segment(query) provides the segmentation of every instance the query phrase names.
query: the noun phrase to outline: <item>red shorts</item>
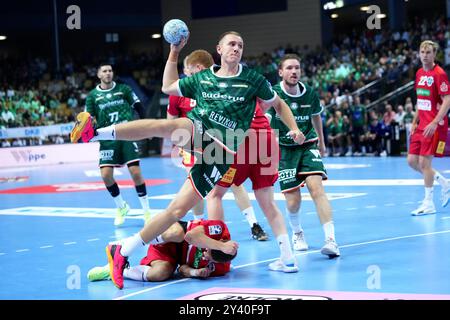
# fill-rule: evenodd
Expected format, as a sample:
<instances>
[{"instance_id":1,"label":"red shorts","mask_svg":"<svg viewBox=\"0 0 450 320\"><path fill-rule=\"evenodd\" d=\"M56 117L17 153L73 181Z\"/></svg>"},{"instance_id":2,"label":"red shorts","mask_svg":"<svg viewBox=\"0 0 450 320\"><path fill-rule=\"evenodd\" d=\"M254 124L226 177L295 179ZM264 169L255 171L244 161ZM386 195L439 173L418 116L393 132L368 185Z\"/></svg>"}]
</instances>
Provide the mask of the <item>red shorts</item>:
<instances>
[{"instance_id":1,"label":"red shorts","mask_svg":"<svg viewBox=\"0 0 450 320\"><path fill-rule=\"evenodd\" d=\"M166 261L170 263L175 266L178 264L178 245L180 244L174 243L163 243L165 244L154 245L150 245L148 249L147 256L140 260L140 265L150 265L152 261L159 260Z\"/></svg>"},{"instance_id":2,"label":"red shorts","mask_svg":"<svg viewBox=\"0 0 450 320\"><path fill-rule=\"evenodd\" d=\"M259 129L261 130L251 130L249 134L241 145L234 159L234 163L230 167L217 184L227 188L233 184L238 186L242 184L247 178L251 178L253 190L269 187L274 185L278 178L278 167L280 155L279 147L274 132L270 130Z\"/></svg>"},{"instance_id":3,"label":"red shorts","mask_svg":"<svg viewBox=\"0 0 450 320\"><path fill-rule=\"evenodd\" d=\"M423 130L416 129L411 137L409 149L409 154L415 155L426 156L431 156L442 157L444 152L446 139L442 133L442 130L436 130L433 136L429 137L423 137Z\"/></svg>"}]
</instances>

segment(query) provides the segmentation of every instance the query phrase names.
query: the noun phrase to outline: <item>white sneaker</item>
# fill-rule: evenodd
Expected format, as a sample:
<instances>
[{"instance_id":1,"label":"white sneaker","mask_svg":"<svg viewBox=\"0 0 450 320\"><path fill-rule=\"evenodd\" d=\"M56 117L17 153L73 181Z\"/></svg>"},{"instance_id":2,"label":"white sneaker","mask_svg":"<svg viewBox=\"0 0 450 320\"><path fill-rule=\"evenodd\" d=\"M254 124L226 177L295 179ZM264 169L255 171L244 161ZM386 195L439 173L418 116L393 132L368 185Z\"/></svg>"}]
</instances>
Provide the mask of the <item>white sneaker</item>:
<instances>
[{"instance_id":1,"label":"white sneaker","mask_svg":"<svg viewBox=\"0 0 450 320\"><path fill-rule=\"evenodd\" d=\"M380 155L382 157L386 157L387 156L387 152L385 150L381 152Z\"/></svg>"},{"instance_id":2,"label":"white sneaker","mask_svg":"<svg viewBox=\"0 0 450 320\"><path fill-rule=\"evenodd\" d=\"M347 151L345 154L346 157L352 156L352 152L351 151Z\"/></svg>"},{"instance_id":3,"label":"white sneaker","mask_svg":"<svg viewBox=\"0 0 450 320\"><path fill-rule=\"evenodd\" d=\"M117 209L115 218L114 223L115 226L119 226L123 224L126 216L130 210L130 208L126 201L124 207L120 208Z\"/></svg>"},{"instance_id":4,"label":"white sneaker","mask_svg":"<svg viewBox=\"0 0 450 320\"><path fill-rule=\"evenodd\" d=\"M307 244L305 239L303 230L298 233L294 233L292 237L293 249L296 251L304 251L308 250L308 244Z\"/></svg>"},{"instance_id":5,"label":"white sneaker","mask_svg":"<svg viewBox=\"0 0 450 320\"><path fill-rule=\"evenodd\" d=\"M294 263L288 264L283 263L281 259L277 259L277 260L269 264L269 269L273 271L278 271L288 273L293 273L298 272L298 268L297 264L294 259Z\"/></svg>"},{"instance_id":6,"label":"white sneaker","mask_svg":"<svg viewBox=\"0 0 450 320\"><path fill-rule=\"evenodd\" d=\"M450 202L450 185L449 187L445 189L443 187L441 193L442 207L446 207Z\"/></svg>"},{"instance_id":7,"label":"white sneaker","mask_svg":"<svg viewBox=\"0 0 450 320\"><path fill-rule=\"evenodd\" d=\"M420 206L417 209L412 211L411 214L414 216L419 216L436 213L434 202L430 201L424 200Z\"/></svg>"},{"instance_id":8,"label":"white sneaker","mask_svg":"<svg viewBox=\"0 0 450 320\"><path fill-rule=\"evenodd\" d=\"M340 255L339 247L334 239L327 239L325 243L321 250L321 254L326 255L331 259L341 256Z\"/></svg>"}]
</instances>

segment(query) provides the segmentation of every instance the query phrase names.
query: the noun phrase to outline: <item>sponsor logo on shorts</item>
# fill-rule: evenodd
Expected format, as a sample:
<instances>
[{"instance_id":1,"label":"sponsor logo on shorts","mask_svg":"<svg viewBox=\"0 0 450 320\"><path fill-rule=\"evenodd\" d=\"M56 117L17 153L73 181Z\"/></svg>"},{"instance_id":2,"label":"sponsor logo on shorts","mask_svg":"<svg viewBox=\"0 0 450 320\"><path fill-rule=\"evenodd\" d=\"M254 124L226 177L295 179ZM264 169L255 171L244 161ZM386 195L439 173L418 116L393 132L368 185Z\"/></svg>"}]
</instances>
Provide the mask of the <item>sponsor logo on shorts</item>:
<instances>
[{"instance_id":1,"label":"sponsor logo on shorts","mask_svg":"<svg viewBox=\"0 0 450 320\"><path fill-rule=\"evenodd\" d=\"M229 168L222 178L221 181L227 184L231 184L233 181L236 173L236 169L234 168Z\"/></svg>"},{"instance_id":2,"label":"sponsor logo on shorts","mask_svg":"<svg viewBox=\"0 0 450 320\"><path fill-rule=\"evenodd\" d=\"M296 176L296 169L287 169L279 171L279 181L283 181L291 179L294 179Z\"/></svg>"},{"instance_id":3,"label":"sponsor logo on shorts","mask_svg":"<svg viewBox=\"0 0 450 320\"><path fill-rule=\"evenodd\" d=\"M444 153L445 147L446 142L444 141L439 141L437 148L436 153L440 155Z\"/></svg>"},{"instance_id":4,"label":"sponsor logo on shorts","mask_svg":"<svg viewBox=\"0 0 450 320\"><path fill-rule=\"evenodd\" d=\"M222 233L222 227L219 225L210 225L209 227L208 225L209 234L212 235L218 235Z\"/></svg>"},{"instance_id":5,"label":"sponsor logo on shorts","mask_svg":"<svg viewBox=\"0 0 450 320\"><path fill-rule=\"evenodd\" d=\"M100 159L104 161L111 160L113 159L114 151L115 150L101 150L100 153Z\"/></svg>"}]
</instances>

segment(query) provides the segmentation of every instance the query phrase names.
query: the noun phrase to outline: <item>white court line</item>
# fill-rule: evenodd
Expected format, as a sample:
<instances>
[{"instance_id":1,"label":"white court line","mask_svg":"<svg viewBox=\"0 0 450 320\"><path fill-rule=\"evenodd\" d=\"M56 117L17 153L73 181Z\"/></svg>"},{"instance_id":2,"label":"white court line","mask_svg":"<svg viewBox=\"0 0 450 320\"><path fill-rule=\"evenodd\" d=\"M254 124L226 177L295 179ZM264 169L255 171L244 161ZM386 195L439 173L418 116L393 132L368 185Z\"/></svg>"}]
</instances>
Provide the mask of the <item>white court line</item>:
<instances>
[{"instance_id":1,"label":"white court line","mask_svg":"<svg viewBox=\"0 0 450 320\"><path fill-rule=\"evenodd\" d=\"M353 207L351 208L347 208L344 210L349 210L349 211L353 210L357 210L359 208L355 208Z\"/></svg>"},{"instance_id":2,"label":"white court line","mask_svg":"<svg viewBox=\"0 0 450 320\"><path fill-rule=\"evenodd\" d=\"M5 255L7 253L0 253L0 255Z\"/></svg>"},{"instance_id":3,"label":"white court line","mask_svg":"<svg viewBox=\"0 0 450 320\"><path fill-rule=\"evenodd\" d=\"M374 205L369 205L367 206L364 207L370 209L372 208L376 208L378 206Z\"/></svg>"},{"instance_id":4,"label":"white court line","mask_svg":"<svg viewBox=\"0 0 450 320\"><path fill-rule=\"evenodd\" d=\"M370 244L379 243L396 240L405 239L424 236L430 235L450 233L450 230L443 230L445 231L440 231L428 233L419 234L388 238L358 243L350 244L339 246L340 249L353 247L365 245ZM113 299L114 300L123 300L129 297L135 296L143 293L151 291L176 283L192 280L191 278L185 278L185 279L173 281L165 284L150 288L139 291ZM268 259L250 263L233 267L233 269L240 269L248 266L252 266L277 260L280 257L275 257L277 258ZM295 256L306 255L320 252L320 250L312 250L314 251L309 251L295 254Z\"/></svg>"},{"instance_id":5,"label":"white court line","mask_svg":"<svg viewBox=\"0 0 450 320\"><path fill-rule=\"evenodd\" d=\"M176 283L184 282L188 280L190 280L190 278L186 278L184 279L178 280L170 282L164 284L149 288L133 293L116 298L112 299L115 300L123 300L129 297L130 297L143 293L151 291Z\"/></svg>"},{"instance_id":6,"label":"white court line","mask_svg":"<svg viewBox=\"0 0 450 320\"><path fill-rule=\"evenodd\" d=\"M443 217L440 219L450 219L450 217Z\"/></svg>"},{"instance_id":7,"label":"white court line","mask_svg":"<svg viewBox=\"0 0 450 320\"><path fill-rule=\"evenodd\" d=\"M384 206L395 206L395 204L393 203L386 203L388 204L384 204Z\"/></svg>"},{"instance_id":8,"label":"white court line","mask_svg":"<svg viewBox=\"0 0 450 320\"><path fill-rule=\"evenodd\" d=\"M97 241L101 239L98 238L93 238L95 239L88 239L87 242Z\"/></svg>"},{"instance_id":9,"label":"white court line","mask_svg":"<svg viewBox=\"0 0 450 320\"><path fill-rule=\"evenodd\" d=\"M48 245L44 246L41 246L40 249L42 249L54 247L53 245Z\"/></svg>"},{"instance_id":10,"label":"white court line","mask_svg":"<svg viewBox=\"0 0 450 320\"><path fill-rule=\"evenodd\" d=\"M30 250L28 249L20 249L15 251L18 253L21 252L26 252Z\"/></svg>"},{"instance_id":11,"label":"white court line","mask_svg":"<svg viewBox=\"0 0 450 320\"><path fill-rule=\"evenodd\" d=\"M410 201L406 201L408 202L403 202L403 204L414 204L414 202Z\"/></svg>"},{"instance_id":12,"label":"white court line","mask_svg":"<svg viewBox=\"0 0 450 320\"><path fill-rule=\"evenodd\" d=\"M78 243L76 242L68 242L64 243L64 245L72 245Z\"/></svg>"},{"instance_id":13,"label":"white court line","mask_svg":"<svg viewBox=\"0 0 450 320\"><path fill-rule=\"evenodd\" d=\"M317 213L314 211L309 211L311 212L307 212L304 214L311 215Z\"/></svg>"}]
</instances>

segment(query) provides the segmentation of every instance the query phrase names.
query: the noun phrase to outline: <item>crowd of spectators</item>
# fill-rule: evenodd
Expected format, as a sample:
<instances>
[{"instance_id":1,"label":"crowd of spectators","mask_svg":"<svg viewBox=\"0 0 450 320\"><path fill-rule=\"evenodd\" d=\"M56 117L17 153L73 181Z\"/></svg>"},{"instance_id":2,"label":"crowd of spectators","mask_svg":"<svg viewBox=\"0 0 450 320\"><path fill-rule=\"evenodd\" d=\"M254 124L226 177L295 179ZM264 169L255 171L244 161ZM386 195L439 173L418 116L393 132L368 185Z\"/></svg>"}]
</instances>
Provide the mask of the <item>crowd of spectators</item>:
<instances>
[{"instance_id":1,"label":"crowd of spectators","mask_svg":"<svg viewBox=\"0 0 450 320\"><path fill-rule=\"evenodd\" d=\"M420 64L417 50L421 41L428 39L438 42L441 48L436 59L444 65L444 51L450 41L450 26L444 17L433 20L415 19L403 30L394 31L384 30L379 31L373 30L354 31L350 34L337 36L332 44L324 48L313 49L308 46L288 45L275 48L272 52L254 56L244 56L243 62L266 76L272 84L279 81L277 68L281 57L288 53L296 53L302 58L302 74L301 81L308 84L318 91L322 103L327 109L322 115L329 156L335 156L372 154L381 156L392 153L393 127L398 128L403 133L412 119L413 102L410 97L402 104L392 105L386 102L366 111L369 103L385 93L414 79L415 73ZM88 55L62 58L61 71L55 74L49 61L42 58L21 59L0 57L0 128L49 125L74 121L75 115L83 109L86 96L96 83L96 67L99 62L106 61L114 65L115 74L132 76L149 96L159 88L163 66L161 53L143 54L124 54L115 52L103 55ZM363 86L380 79L377 90L369 90L361 95L354 93ZM26 145L36 144L36 139L30 139ZM54 142L54 138L43 142Z\"/></svg>"}]
</instances>

